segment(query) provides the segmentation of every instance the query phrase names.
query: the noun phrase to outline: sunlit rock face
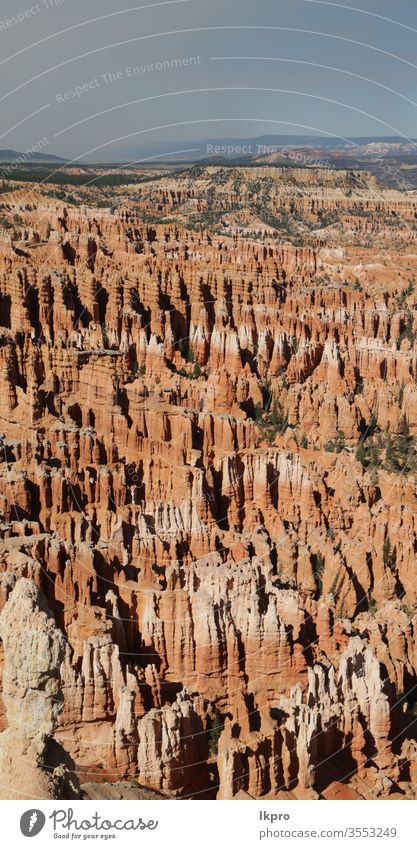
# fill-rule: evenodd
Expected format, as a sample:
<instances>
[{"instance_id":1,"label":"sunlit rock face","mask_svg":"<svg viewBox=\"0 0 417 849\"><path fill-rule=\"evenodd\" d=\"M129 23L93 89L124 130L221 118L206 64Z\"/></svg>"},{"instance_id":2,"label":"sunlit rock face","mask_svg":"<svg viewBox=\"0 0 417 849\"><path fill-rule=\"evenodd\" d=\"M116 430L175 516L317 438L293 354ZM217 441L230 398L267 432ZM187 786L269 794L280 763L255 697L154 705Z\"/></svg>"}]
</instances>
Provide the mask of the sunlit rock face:
<instances>
[{"instance_id":1,"label":"sunlit rock face","mask_svg":"<svg viewBox=\"0 0 417 849\"><path fill-rule=\"evenodd\" d=\"M0 735L0 767L2 780L0 794L2 799L19 798L76 798L79 794L78 781L70 770L73 765L66 753L52 738L62 706L62 691L60 675L60 666L64 656L64 638L47 607L45 598L33 582L26 578L19 578L0 616L0 635L3 643L4 663L2 698L6 713L7 728Z\"/></svg>"},{"instance_id":2,"label":"sunlit rock face","mask_svg":"<svg viewBox=\"0 0 417 849\"><path fill-rule=\"evenodd\" d=\"M416 589L417 512L415 468L417 348L415 342L415 197L380 188L367 176L270 169L240 169L240 209L227 174L212 167L186 177L167 172L138 187L135 203L121 189L91 187L83 203L65 203L34 187L0 195L2 215L22 222L2 232L0 248L0 554L3 653L3 749L13 733L29 748L51 739L69 753L82 780L137 780L151 789L179 797L232 798L242 791L256 797L392 797L413 794L412 690L416 682ZM252 198L275 209L275 226L261 226ZM191 229L192 216L219 212L218 226ZM284 209L297 233L279 230L277 211ZM42 793L78 792L53 785L47 775ZM30 755L37 771L44 756ZM148 223L157 205L159 222Z\"/></svg>"}]
</instances>

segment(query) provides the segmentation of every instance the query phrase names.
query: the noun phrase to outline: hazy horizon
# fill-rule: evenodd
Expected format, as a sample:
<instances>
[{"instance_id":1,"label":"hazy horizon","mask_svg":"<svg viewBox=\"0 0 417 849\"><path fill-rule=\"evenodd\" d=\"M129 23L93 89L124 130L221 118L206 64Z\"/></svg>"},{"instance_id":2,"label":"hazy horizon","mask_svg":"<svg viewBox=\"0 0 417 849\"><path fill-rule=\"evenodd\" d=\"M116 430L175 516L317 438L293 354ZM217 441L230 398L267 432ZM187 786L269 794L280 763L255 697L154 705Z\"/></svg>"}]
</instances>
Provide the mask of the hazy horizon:
<instances>
[{"instance_id":1,"label":"hazy horizon","mask_svg":"<svg viewBox=\"0 0 417 849\"><path fill-rule=\"evenodd\" d=\"M42 0L29 7L4 0L0 21L0 39L4 39L0 96L4 117L0 148L24 151L46 139L45 152L73 160L81 156L90 161L111 161L135 157L136 151L157 149L161 143L172 142L174 156L190 143L209 139L254 138L266 135L322 136L331 139L396 136L407 142L417 137L414 61L417 12L410 0L398 0L394 14L389 0L366 0L358 10L353 3L337 4L315 0L259 0L230 0L225 8L219 0L167 0L119 10L111 0L90 0L88 7L79 0Z\"/></svg>"},{"instance_id":2,"label":"hazy horizon","mask_svg":"<svg viewBox=\"0 0 417 849\"><path fill-rule=\"evenodd\" d=\"M179 161L193 163L218 156L219 159L229 160L231 164L246 156L250 157L265 155L276 146L277 151L285 148L285 143L291 149L310 147L329 151L342 148L354 153L355 145L366 144L393 144L399 141L397 136L353 136L341 142L322 136L281 134L279 135L261 135L248 137L230 136L221 138L209 137L202 139L189 139L184 141L184 145L197 145L186 149ZM4 162L18 160L23 164L30 162L60 160L64 164L78 163L88 165L101 165L118 163L134 165L136 161L140 165L143 158L144 165L148 159L151 167L153 159L161 164L177 161L165 151L175 143L168 140L151 145L140 147L130 153L126 150L125 157L120 159L108 157L99 159L89 158L63 157L48 148L37 145L38 151L32 149L20 150L8 148L0 148L0 161ZM233 151L215 150L214 146L223 147L234 144L237 149ZM244 150L238 150L242 145ZM417 138L413 140L417 144Z\"/></svg>"}]
</instances>

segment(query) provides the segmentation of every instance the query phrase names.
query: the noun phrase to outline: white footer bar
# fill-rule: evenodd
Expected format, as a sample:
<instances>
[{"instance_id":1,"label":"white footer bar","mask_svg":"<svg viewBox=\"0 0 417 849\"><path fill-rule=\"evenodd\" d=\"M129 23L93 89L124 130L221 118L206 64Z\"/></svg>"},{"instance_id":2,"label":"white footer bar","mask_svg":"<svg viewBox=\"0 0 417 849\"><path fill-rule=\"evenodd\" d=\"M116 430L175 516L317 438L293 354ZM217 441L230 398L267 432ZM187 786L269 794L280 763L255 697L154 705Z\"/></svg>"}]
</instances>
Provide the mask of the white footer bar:
<instances>
[{"instance_id":1,"label":"white footer bar","mask_svg":"<svg viewBox=\"0 0 417 849\"><path fill-rule=\"evenodd\" d=\"M227 802L187 801L51 801L38 801L23 801L0 802L1 842L6 847L86 846L145 847L152 849L229 849L251 849L255 846L266 847L330 847L386 847L406 849L416 845L416 802L395 800L385 802L337 801L329 802L307 801L233 801Z\"/></svg>"}]
</instances>

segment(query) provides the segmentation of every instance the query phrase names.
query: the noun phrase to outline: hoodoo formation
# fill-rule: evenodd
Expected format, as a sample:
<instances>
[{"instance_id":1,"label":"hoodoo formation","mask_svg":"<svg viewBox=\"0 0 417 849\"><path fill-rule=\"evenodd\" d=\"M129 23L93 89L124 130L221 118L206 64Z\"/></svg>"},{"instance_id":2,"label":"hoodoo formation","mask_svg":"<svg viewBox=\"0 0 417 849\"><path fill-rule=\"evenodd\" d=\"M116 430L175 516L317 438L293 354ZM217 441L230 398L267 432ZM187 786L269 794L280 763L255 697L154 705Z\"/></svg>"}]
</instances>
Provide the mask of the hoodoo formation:
<instances>
[{"instance_id":1,"label":"hoodoo formation","mask_svg":"<svg viewBox=\"0 0 417 849\"><path fill-rule=\"evenodd\" d=\"M0 552L3 653L3 712L0 757L7 757L7 736L16 729L11 703L19 690L24 707L36 707L13 758L33 749L33 770L42 772L41 795L78 793L77 782L136 782L166 796L209 799L253 798L411 798L417 777L415 712L417 701L417 493L416 196L381 187L367 172L213 167L143 173L143 182L58 191L52 184L11 183L0 198ZM2 773L2 795L14 797L18 763ZM23 663L23 645L43 647L40 668ZM52 748L73 762L77 778L60 765L51 779ZM11 617L16 624L15 642L8 638Z\"/></svg>"},{"instance_id":2,"label":"hoodoo formation","mask_svg":"<svg viewBox=\"0 0 417 849\"><path fill-rule=\"evenodd\" d=\"M62 695L60 677L60 665L64 657L64 639L48 609L40 591L31 580L21 578L17 582L0 616L0 632L5 654L2 697L6 712L7 728L0 735L0 799L8 799L12 788L18 798L36 796L42 798L79 798L79 783L74 775L74 766L64 750L53 738L58 715L62 707ZM13 575L2 576L2 586L10 590L14 582Z\"/></svg>"}]
</instances>

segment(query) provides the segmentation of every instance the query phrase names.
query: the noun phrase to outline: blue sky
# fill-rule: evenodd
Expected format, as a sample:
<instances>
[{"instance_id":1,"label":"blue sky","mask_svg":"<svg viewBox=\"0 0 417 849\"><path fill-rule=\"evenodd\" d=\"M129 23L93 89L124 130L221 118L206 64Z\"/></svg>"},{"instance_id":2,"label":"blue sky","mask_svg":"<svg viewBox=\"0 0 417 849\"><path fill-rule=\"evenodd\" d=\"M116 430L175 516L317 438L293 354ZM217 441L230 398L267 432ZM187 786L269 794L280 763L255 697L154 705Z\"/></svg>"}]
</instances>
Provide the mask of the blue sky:
<instances>
[{"instance_id":1,"label":"blue sky","mask_svg":"<svg viewBox=\"0 0 417 849\"><path fill-rule=\"evenodd\" d=\"M0 102L2 113L0 147L24 150L46 138L48 151L68 157L113 158L134 153L140 147L170 139L179 151L188 140L215 137L299 133L346 136L393 135L417 137L417 102L417 5L410 0L346 0L344 4L310 2L301 0L193 0L153 5L152 0L118 0L41 0L32 6L24 0L2 0L0 16Z\"/></svg>"}]
</instances>

